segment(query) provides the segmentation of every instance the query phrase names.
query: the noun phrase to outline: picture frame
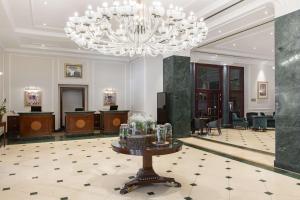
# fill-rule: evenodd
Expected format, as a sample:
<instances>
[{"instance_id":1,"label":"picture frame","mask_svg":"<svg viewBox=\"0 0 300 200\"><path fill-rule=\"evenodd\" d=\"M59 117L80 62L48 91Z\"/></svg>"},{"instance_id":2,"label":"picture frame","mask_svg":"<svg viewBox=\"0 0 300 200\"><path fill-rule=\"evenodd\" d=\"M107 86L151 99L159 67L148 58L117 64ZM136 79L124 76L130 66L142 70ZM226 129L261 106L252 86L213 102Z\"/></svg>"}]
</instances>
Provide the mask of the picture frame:
<instances>
[{"instance_id":1,"label":"picture frame","mask_svg":"<svg viewBox=\"0 0 300 200\"><path fill-rule=\"evenodd\" d=\"M42 106L42 92L40 91L26 91L25 89L24 94L24 105L27 106Z\"/></svg>"},{"instance_id":2,"label":"picture frame","mask_svg":"<svg viewBox=\"0 0 300 200\"><path fill-rule=\"evenodd\" d=\"M260 80L257 84L257 95L258 99L267 99L268 97L268 82L260 82Z\"/></svg>"},{"instance_id":3,"label":"picture frame","mask_svg":"<svg viewBox=\"0 0 300 200\"><path fill-rule=\"evenodd\" d=\"M117 96L116 92L104 92L104 100L103 102L104 106L108 106L117 105L116 102L116 96Z\"/></svg>"},{"instance_id":4,"label":"picture frame","mask_svg":"<svg viewBox=\"0 0 300 200\"><path fill-rule=\"evenodd\" d=\"M65 78L82 78L83 76L83 69L82 64L70 64L66 63L64 66L64 74Z\"/></svg>"}]
</instances>

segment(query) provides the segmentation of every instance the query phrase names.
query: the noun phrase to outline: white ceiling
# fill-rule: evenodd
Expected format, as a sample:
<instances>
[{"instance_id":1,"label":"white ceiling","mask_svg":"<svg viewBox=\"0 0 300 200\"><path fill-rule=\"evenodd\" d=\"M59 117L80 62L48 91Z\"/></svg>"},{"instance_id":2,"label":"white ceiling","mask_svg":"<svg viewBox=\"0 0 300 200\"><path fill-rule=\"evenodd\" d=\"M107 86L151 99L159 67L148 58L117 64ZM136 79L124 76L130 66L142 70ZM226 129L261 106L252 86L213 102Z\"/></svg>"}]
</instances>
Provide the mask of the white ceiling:
<instances>
[{"instance_id":1,"label":"white ceiling","mask_svg":"<svg viewBox=\"0 0 300 200\"><path fill-rule=\"evenodd\" d=\"M96 54L79 50L77 46L65 36L63 29L68 18L76 11L82 14L89 4L95 7L102 4L103 0L4 0L0 0L0 22L1 26L0 33L0 45L7 49L23 49L51 51ZM273 19L274 16L273 5L265 3L271 0L245 0L245 1L207 20L209 31L209 37L201 47L193 50L197 51L253 57L272 60L274 58L272 50L274 49L274 36L269 34L273 31L273 22L252 30L241 33L231 37L228 36L254 26ZM161 0L162 3L167 6L171 3L183 7L186 12L193 11L201 17L206 17L223 9L224 8L239 1L237 0L174 0ZM223 37L227 38L217 42L213 42ZM145 3L149 3L152 1L148 0Z\"/></svg>"}]
</instances>

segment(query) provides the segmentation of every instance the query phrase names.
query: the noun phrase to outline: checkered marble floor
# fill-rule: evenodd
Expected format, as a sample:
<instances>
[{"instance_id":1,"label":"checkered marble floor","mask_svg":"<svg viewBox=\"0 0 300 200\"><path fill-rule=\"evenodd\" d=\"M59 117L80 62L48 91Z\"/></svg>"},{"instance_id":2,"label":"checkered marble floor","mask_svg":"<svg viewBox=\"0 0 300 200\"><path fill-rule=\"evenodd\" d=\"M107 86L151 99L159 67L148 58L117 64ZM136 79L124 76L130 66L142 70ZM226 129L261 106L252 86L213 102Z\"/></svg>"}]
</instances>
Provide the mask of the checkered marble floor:
<instances>
[{"instance_id":1,"label":"checkered marble floor","mask_svg":"<svg viewBox=\"0 0 300 200\"><path fill-rule=\"evenodd\" d=\"M54 199L61 200L80 199L127 200L131 199L140 200L146 199L179 200L255 200L293 200L300 199L300 180L219 156L186 146L180 152L166 156L154 157L154 167L157 173L161 175L172 177L182 184L182 188L176 188L163 185L152 185L140 188L126 195L120 195L119 191L123 184L133 178L137 171L142 166L142 158L137 156L130 156L116 153L112 151L110 144L114 138L100 138L96 139L90 139L66 141L10 145L0 149L0 200L39 199L43 200Z\"/></svg>"},{"instance_id":2,"label":"checkered marble floor","mask_svg":"<svg viewBox=\"0 0 300 200\"><path fill-rule=\"evenodd\" d=\"M275 130L273 129L262 132L254 131L250 129L246 130L240 129L222 129L222 135L218 135L218 134L217 130L213 130L211 135L203 135L199 137L225 143L226 143L240 146L258 150L267 152L271 153L275 153Z\"/></svg>"}]
</instances>

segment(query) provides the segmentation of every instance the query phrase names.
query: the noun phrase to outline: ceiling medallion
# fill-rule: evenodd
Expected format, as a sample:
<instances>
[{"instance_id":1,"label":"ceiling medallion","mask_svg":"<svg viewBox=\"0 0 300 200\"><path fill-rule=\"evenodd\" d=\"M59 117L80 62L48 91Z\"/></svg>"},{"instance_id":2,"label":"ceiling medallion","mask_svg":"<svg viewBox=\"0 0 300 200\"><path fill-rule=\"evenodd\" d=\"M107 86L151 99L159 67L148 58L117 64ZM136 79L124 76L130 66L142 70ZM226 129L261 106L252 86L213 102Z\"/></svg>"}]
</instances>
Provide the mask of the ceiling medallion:
<instances>
[{"instance_id":1,"label":"ceiling medallion","mask_svg":"<svg viewBox=\"0 0 300 200\"><path fill-rule=\"evenodd\" d=\"M192 12L188 17L183 11L183 9L176 6L170 5L168 9L165 9L160 2L155 2L149 7L144 4L131 0L121 3L115 2L111 5L105 3L94 11L90 5L86 11L84 16L79 16L77 12L70 18L66 25L65 30L68 37L72 40L80 47L85 49L94 50L107 55L123 56L146 55L156 56L162 54L175 52L193 48L199 45L206 37L208 32L208 28L203 20L198 18Z\"/></svg>"}]
</instances>

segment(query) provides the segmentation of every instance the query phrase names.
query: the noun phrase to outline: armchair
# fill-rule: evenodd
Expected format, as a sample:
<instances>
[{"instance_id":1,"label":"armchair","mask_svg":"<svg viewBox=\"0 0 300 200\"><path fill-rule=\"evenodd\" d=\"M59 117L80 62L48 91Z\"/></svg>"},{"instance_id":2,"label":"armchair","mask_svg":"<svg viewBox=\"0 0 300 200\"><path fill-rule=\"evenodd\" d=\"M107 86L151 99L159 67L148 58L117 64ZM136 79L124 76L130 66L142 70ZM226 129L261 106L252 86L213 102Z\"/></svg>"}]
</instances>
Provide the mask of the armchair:
<instances>
[{"instance_id":1,"label":"armchair","mask_svg":"<svg viewBox=\"0 0 300 200\"><path fill-rule=\"evenodd\" d=\"M222 134L221 130L222 118L219 119L214 121L212 121L208 123L208 127L209 133L211 133L211 129L214 128L215 128L219 131L218 132L220 136Z\"/></svg>"},{"instance_id":2,"label":"armchair","mask_svg":"<svg viewBox=\"0 0 300 200\"><path fill-rule=\"evenodd\" d=\"M200 134L206 134L208 132L207 121L203 118L194 118L192 121L192 133L194 134L195 132L200 130ZM206 129L206 132L204 132L204 129Z\"/></svg>"},{"instance_id":3,"label":"armchair","mask_svg":"<svg viewBox=\"0 0 300 200\"><path fill-rule=\"evenodd\" d=\"M238 127L242 127L246 129L248 128L248 121L244 118L239 118L236 113L232 113L232 123L234 128Z\"/></svg>"}]
</instances>

